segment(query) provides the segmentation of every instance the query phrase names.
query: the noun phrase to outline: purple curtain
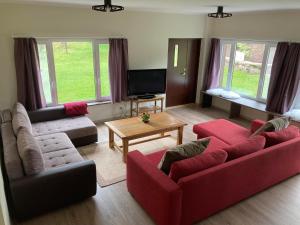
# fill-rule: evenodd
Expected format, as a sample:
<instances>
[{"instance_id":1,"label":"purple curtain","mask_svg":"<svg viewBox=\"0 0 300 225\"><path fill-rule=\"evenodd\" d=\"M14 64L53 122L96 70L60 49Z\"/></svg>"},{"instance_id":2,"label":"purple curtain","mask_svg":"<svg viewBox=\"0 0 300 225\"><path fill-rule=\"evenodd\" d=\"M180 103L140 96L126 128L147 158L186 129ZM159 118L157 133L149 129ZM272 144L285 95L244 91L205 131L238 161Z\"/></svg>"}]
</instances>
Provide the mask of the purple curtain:
<instances>
[{"instance_id":1,"label":"purple curtain","mask_svg":"<svg viewBox=\"0 0 300 225\"><path fill-rule=\"evenodd\" d=\"M14 52L16 72L17 84L17 91L18 101L24 105L27 110L34 110L45 107L46 103L42 86L41 75L40 70L37 41L33 38L14 38Z\"/></svg>"},{"instance_id":2,"label":"purple curtain","mask_svg":"<svg viewBox=\"0 0 300 225\"><path fill-rule=\"evenodd\" d=\"M216 88L219 87L220 66L221 51L220 40L218 39L213 38L212 40L211 38L211 44L209 56L205 74L203 86L203 90L207 90L212 88Z\"/></svg>"},{"instance_id":3,"label":"purple curtain","mask_svg":"<svg viewBox=\"0 0 300 225\"><path fill-rule=\"evenodd\" d=\"M109 71L110 75L111 95L112 101L113 103L120 102L127 99L127 81L128 59L128 46L127 39L109 39Z\"/></svg>"},{"instance_id":4,"label":"purple curtain","mask_svg":"<svg viewBox=\"0 0 300 225\"><path fill-rule=\"evenodd\" d=\"M271 76L268 93L267 103L266 110L282 114L288 111L292 105L293 102L296 95L299 82L300 78L300 65L299 67L300 59L300 44L296 43L292 43L280 42L277 46L276 52L274 58L271 72Z\"/></svg>"}]
</instances>

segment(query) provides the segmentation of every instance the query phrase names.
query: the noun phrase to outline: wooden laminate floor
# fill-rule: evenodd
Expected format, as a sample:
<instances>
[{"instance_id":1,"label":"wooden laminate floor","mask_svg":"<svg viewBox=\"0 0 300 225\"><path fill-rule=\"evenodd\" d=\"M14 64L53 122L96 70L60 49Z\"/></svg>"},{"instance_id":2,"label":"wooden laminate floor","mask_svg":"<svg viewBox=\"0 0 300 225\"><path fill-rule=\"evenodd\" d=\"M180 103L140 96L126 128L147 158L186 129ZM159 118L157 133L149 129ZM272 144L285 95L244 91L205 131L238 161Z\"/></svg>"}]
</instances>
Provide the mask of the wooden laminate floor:
<instances>
[{"instance_id":1,"label":"wooden laminate floor","mask_svg":"<svg viewBox=\"0 0 300 225\"><path fill-rule=\"evenodd\" d=\"M16 223L20 225L153 225L153 222L127 191L126 182L122 182L105 188L99 188L96 196L79 203L70 206L27 221ZM225 210L201 222L196 225L300 225L300 176L296 176ZM226 118L226 114L220 111L213 109L202 109L195 105L167 110L172 114L189 124L185 127L184 136L184 141L194 140L196 136L192 132L192 125L199 122L202 122L217 118ZM108 136L107 131L103 124L99 124L100 142L108 141ZM249 126L249 122L238 119L234 121L244 126Z\"/></svg>"}]
</instances>

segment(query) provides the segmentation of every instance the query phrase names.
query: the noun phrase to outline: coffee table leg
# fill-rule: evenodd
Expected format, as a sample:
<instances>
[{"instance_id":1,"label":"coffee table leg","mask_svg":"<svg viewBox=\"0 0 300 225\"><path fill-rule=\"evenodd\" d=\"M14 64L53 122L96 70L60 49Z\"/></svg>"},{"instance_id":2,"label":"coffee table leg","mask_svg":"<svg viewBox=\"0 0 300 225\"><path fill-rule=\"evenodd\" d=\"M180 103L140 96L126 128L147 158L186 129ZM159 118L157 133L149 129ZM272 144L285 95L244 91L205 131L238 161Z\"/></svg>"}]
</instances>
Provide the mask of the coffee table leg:
<instances>
[{"instance_id":1,"label":"coffee table leg","mask_svg":"<svg viewBox=\"0 0 300 225\"><path fill-rule=\"evenodd\" d=\"M114 133L110 128L109 130L109 147L112 149L114 149Z\"/></svg>"},{"instance_id":2,"label":"coffee table leg","mask_svg":"<svg viewBox=\"0 0 300 225\"><path fill-rule=\"evenodd\" d=\"M126 164L127 160L127 155L128 151L129 143L127 139L123 139L122 141L123 143L123 162L125 162Z\"/></svg>"},{"instance_id":3,"label":"coffee table leg","mask_svg":"<svg viewBox=\"0 0 300 225\"><path fill-rule=\"evenodd\" d=\"M178 129L177 144L177 145L181 145L182 144L183 136L183 127L179 127Z\"/></svg>"}]
</instances>

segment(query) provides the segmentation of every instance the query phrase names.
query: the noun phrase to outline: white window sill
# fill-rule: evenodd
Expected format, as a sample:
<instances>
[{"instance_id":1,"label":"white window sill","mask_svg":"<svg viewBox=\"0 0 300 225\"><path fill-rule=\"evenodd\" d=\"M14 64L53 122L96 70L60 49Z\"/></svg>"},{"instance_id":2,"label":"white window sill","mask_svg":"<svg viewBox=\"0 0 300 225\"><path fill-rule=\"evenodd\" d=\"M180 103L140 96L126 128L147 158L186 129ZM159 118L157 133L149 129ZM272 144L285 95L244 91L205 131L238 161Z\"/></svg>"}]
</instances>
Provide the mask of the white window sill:
<instances>
[{"instance_id":1,"label":"white window sill","mask_svg":"<svg viewBox=\"0 0 300 225\"><path fill-rule=\"evenodd\" d=\"M108 104L112 104L112 101L96 101L94 102L89 102L87 103L89 107L90 106L103 105Z\"/></svg>"}]
</instances>

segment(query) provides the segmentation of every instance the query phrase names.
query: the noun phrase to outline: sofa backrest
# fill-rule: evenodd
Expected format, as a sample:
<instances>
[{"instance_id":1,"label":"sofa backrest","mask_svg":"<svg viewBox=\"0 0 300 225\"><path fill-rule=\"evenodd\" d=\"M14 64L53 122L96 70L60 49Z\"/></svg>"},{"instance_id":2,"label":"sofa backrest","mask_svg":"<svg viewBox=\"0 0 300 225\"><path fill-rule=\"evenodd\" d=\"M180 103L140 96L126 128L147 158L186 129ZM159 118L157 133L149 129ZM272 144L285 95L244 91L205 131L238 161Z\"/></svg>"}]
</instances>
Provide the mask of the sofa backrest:
<instances>
[{"instance_id":1,"label":"sofa backrest","mask_svg":"<svg viewBox=\"0 0 300 225\"><path fill-rule=\"evenodd\" d=\"M32 132L32 127L31 122L28 115L26 110L22 104L20 103L16 103L14 106L12 113L12 123L14 132L16 136L17 136L20 129L24 127L25 128L29 131Z\"/></svg>"},{"instance_id":2,"label":"sofa backrest","mask_svg":"<svg viewBox=\"0 0 300 225\"><path fill-rule=\"evenodd\" d=\"M17 145L17 141L13 131L12 124L11 122L1 123L1 132L3 144L3 152L4 162L6 170L7 175L10 181L11 180L18 179L24 177L24 172L21 160L18 152Z\"/></svg>"},{"instance_id":3,"label":"sofa backrest","mask_svg":"<svg viewBox=\"0 0 300 225\"><path fill-rule=\"evenodd\" d=\"M45 168L41 150L39 145L37 141L34 137L31 132L30 132L25 128L21 128L17 136L17 144L18 150L24 169L25 174L28 175L34 175L39 173L43 171Z\"/></svg>"}]
</instances>

